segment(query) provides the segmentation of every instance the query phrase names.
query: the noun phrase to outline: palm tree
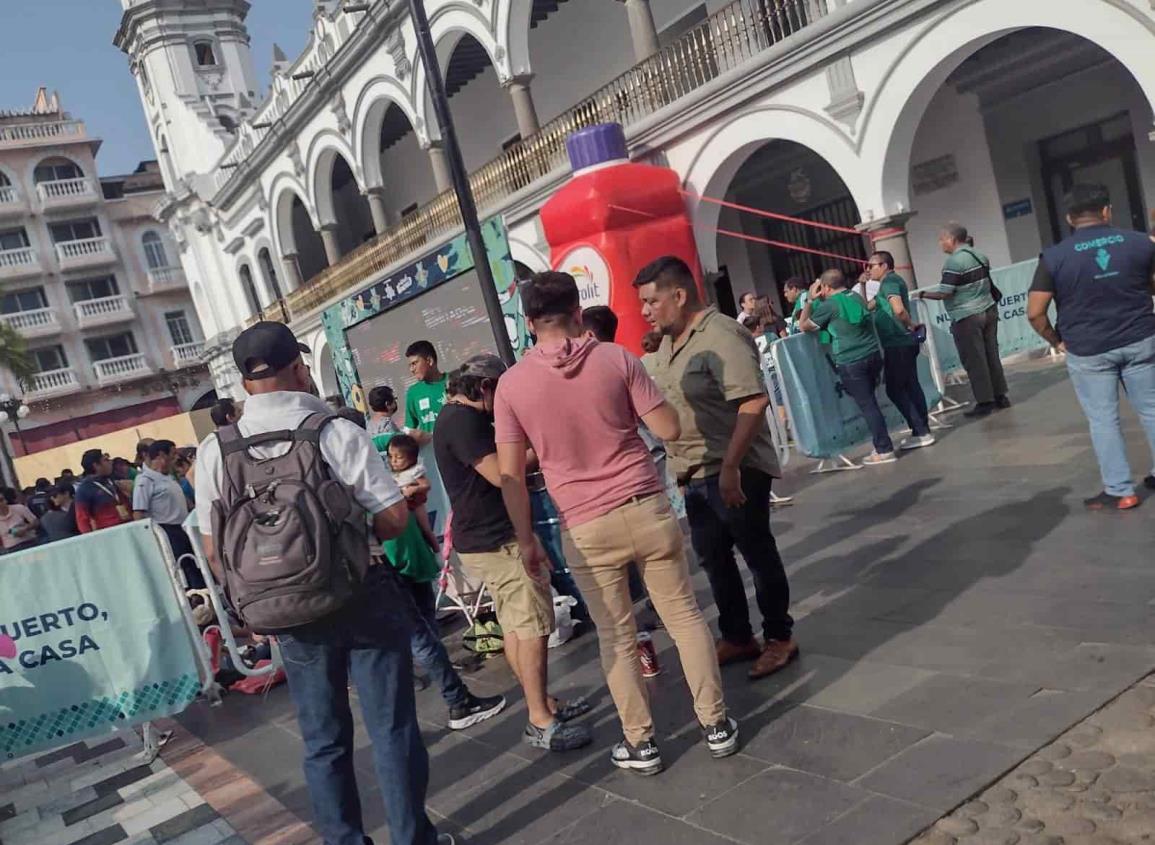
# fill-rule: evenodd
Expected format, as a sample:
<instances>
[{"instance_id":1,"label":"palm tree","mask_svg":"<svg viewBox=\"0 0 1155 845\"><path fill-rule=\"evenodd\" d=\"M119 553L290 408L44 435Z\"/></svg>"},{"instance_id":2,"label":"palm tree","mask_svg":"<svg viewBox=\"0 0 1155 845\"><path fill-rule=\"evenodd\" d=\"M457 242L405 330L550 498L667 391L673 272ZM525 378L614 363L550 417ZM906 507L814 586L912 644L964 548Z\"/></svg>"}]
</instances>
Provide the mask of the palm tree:
<instances>
[{"instance_id":1,"label":"palm tree","mask_svg":"<svg viewBox=\"0 0 1155 845\"><path fill-rule=\"evenodd\" d=\"M28 380L35 372L35 366L27 353L26 340L14 329L5 323L0 323L0 369L5 369L12 373L15 378L22 383Z\"/></svg>"}]
</instances>

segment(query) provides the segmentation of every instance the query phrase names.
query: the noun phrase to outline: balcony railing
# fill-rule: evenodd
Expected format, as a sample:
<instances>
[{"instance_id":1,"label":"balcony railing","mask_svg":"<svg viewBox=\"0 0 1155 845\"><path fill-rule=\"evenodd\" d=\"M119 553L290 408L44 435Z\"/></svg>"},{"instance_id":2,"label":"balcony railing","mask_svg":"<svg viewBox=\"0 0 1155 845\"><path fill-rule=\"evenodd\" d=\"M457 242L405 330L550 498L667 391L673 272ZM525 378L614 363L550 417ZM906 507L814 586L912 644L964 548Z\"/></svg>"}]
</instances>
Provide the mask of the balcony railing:
<instances>
[{"instance_id":1,"label":"balcony railing","mask_svg":"<svg viewBox=\"0 0 1155 845\"><path fill-rule=\"evenodd\" d=\"M0 250L0 277L15 277L38 271L39 267L35 251L31 246L6 250Z\"/></svg>"},{"instance_id":2,"label":"balcony railing","mask_svg":"<svg viewBox=\"0 0 1155 845\"><path fill-rule=\"evenodd\" d=\"M0 147L36 146L48 143L83 139L86 135L84 124L79 121L61 121L57 122L30 123L8 126L0 128Z\"/></svg>"},{"instance_id":3,"label":"balcony railing","mask_svg":"<svg viewBox=\"0 0 1155 845\"><path fill-rule=\"evenodd\" d=\"M60 325L54 309L49 307L1 315L0 320L25 337L40 337L59 333Z\"/></svg>"},{"instance_id":4,"label":"balcony railing","mask_svg":"<svg viewBox=\"0 0 1155 845\"><path fill-rule=\"evenodd\" d=\"M102 386L127 380L150 374L151 370L143 354L134 354L95 362L94 367L97 380Z\"/></svg>"},{"instance_id":5,"label":"balcony railing","mask_svg":"<svg viewBox=\"0 0 1155 845\"><path fill-rule=\"evenodd\" d=\"M80 384L75 372L70 368L65 368L37 373L28 378L25 383L25 397L39 399L71 393L80 389Z\"/></svg>"},{"instance_id":6,"label":"balcony railing","mask_svg":"<svg viewBox=\"0 0 1155 845\"><path fill-rule=\"evenodd\" d=\"M164 268L152 268L148 269L149 288L151 292L166 291L185 287L185 276L181 267L166 267Z\"/></svg>"},{"instance_id":7,"label":"balcony railing","mask_svg":"<svg viewBox=\"0 0 1155 845\"><path fill-rule=\"evenodd\" d=\"M565 139L575 131L598 123L616 122L629 126L673 103L830 13L831 0L735 0L644 61L639 63L542 128L538 133L517 143L468 178L479 209L483 212L566 164ZM293 315L301 315L362 282L462 224L453 191L438 196L389 231L365 243L288 295L287 303Z\"/></svg>"},{"instance_id":8,"label":"balcony railing","mask_svg":"<svg viewBox=\"0 0 1155 845\"><path fill-rule=\"evenodd\" d=\"M115 254L108 238L102 236L91 238L62 242L55 244L58 260L63 267L93 264L107 263L115 260Z\"/></svg>"},{"instance_id":9,"label":"balcony railing","mask_svg":"<svg viewBox=\"0 0 1155 845\"><path fill-rule=\"evenodd\" d=\"M0 186L0 211L3 211L4 206L13 206L17 204L19 200L19 194L15 186L9 185Z\"/></svg>"},{"instance_id":10,"label":"balcony railing","mask_svg":"<svg viewBox=\"0 0 1155 845\"><path fill-rule=\"evenodd\" d=\"M133 319L135 315L126 297L121 294L108 297L104 297L76 302L73 306L78 324L82 328L110 324Z\"/></svg>"},{"instance_id":11,"label":"balcony railing","mask_svg":"<svg viewBox=\"0 0 1155 845\"><path fill-rule=\"evenodd\" d=\"M46 206L56 207L94 201L97 195L91 181L85 177L42 182L37 183L37 191L41 201Z\"/></svg>"},{"instance_id":12,"label":"balcony railing","mask_svg":"<svg viewBox=\"0 0 1155 845\"><path fill-rule=\"evenodd\" d=\"M176 345L170 348L174 362L179 367L186 367L193 366L198 364L204 352L205 345L204 341L191 342L191 343Z\"/></svg>"}]
</instances>

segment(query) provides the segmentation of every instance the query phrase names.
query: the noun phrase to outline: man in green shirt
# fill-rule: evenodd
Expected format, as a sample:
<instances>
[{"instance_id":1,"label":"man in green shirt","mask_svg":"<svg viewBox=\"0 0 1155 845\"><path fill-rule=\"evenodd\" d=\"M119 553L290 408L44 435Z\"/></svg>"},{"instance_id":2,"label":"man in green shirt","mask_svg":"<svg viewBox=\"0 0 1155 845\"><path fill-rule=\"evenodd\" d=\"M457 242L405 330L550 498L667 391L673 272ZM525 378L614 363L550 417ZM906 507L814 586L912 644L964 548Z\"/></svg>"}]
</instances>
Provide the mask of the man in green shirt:
<instances>
[{"instance_id":1,"label":"man in green shirt","mask_svg":"<svg viewBox=\"0 0 1155 845\"><path fill-rule=\"evenodd\" d=\"M406 354L410 373L419 380L407 389L405 401L405 423L407 431L422 447L432 442L432 434L437 417L445 403L447 376L439 370L437 351L429 340L419 340L409 345Z\"/></svg>"},{"instance_id":2,"label":"man in green shirt","mask_svg":"<svg viewBox=\"0 0 1155 845\"><path fill-rule=\"evenodd\" d=\"M833 359L844 388L856 402L872 434L874 451L862 461L867 467L896 462L896 457L886 422L875 395L883 369L881 349L868 306L863 298L849 290L844 273L836 268L826 271L812 287L799 319L801 330L809 332L828 331L832 337Z\"/></svg>"},{"instance_id":3,"label":"man in green shirt","mask_svg":"<svg viewBox=\"0 0 1155 845\"><path fill-rule=\"evenodd\" d=\"M879 250L870 256L867 267L869 278L880 284L875 297L868 302L874 312L877 334L883 350L885 387L887 396L904 417L911 429L913 435L900 445L901 451L932 446L936 441L930 431L927 403L919 380L917 364L920 346L912 331L915 327L910 315L909 293L905 280L895 272L893 254Z\"/></svg>"},{"instance_id":4,"label":"man in green shirt","mask_svg":"<svg viewBox=\"0 0 1155 845\"><path fill-rule=\"evenodd\" d=\"M969 245L967 229L957 223L949 223L939 234L939 244L947 256L940 285L915 293L919 298L945 300L946 311L952 322L951 330L964 368L969 378L976 405L963 415L969 417L986 417L995 410L1010 407L1007 385L1001 362L997 339L998 321L997 304L992 294L989 260Z\"/></svg>"}]
</instances>

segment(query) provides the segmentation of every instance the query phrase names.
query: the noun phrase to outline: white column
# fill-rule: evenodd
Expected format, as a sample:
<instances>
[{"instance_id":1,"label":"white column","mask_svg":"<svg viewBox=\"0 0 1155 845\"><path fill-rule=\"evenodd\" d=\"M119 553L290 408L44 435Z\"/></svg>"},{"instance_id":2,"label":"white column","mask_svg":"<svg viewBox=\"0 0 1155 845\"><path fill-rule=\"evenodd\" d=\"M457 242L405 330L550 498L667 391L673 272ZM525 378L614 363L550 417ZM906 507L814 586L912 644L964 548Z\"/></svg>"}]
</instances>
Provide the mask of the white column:
<instances>
[{"instance_id":1,"label":"white column","mask_svg":"<svg viewBox=\"0 0 1155 845\"><path fill-rule=\"evenodd\" d=\"M519 133L523 139L533 136L540 130L540 125L532 95L531 88L532 75L513 78L507 85L515 112Z\"/></svg>"},{"instance_id":2,"label":"white column","mask_svg":"<svg viewBox=\"0 0 1155 845\"><path fill-rule=\"evenodd\" d=\"M284 293L288 293L297 289L301 286L302 281L297 254L293 253L282 255L281 260L284 271L284 277L286 289Z\"/></svg>"},{"instance_id":3,"label":"white column","mask_svg":"<svg viewBox=\"0 0 1155 845\"><path fill-rule=\"evenodd\" d=\"M379 235L383 234L389 229L387 211L382 194L383 188L371 188L366 195L372 217L375 232Z\"/></svg>"},{"instance_id":4,"label":"white column","mask_svg":"<svg viewBox=\"0 0 1155 845\"><path fill-rule=\"evenodd\" d=\"M452 179L445 151L439 141L431 144L428 149L435 182L439 194L452 189Z\"/></svg>"},{"instance_id":5,"label":"white column","mask_svg":"<svg viewBox=\"0 0 1155 845\"><path fill-rule=\"evenodd\" d=\"M332 266L340 261L342 254L336 230L336 224L323 224L318 231L322 239L328 265Z\"/></svg>"},{"instance_id":6,"label":"white column","mask_svg":"<svg viewBox=\"0 0 1155 845\"><path fill-rule=\"evenodd\" d=\"M660 43L649 0L624 0L636 62L640 62L657 52L660 48Z\"/></svg>"}]
</instances>

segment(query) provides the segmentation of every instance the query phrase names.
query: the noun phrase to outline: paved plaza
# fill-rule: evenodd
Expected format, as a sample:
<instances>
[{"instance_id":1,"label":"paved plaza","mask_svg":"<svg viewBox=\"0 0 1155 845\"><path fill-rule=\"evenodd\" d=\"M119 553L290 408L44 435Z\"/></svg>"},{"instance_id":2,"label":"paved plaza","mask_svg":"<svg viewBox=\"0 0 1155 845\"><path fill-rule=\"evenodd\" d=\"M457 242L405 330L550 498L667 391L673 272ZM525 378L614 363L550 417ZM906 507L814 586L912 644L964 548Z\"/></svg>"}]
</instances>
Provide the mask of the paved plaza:
<instances>
[{"instance_id":1,"label":"paved plaza","mask_svg":"<svg viewBox=\"0 0 1155 845\"><path fill-rule=\"evenodd\" d=\"M730 707L741 723L743 752L724 761L712 761L702 746L674 653L665 632L655 634L664 672L650 687L666 772L645 779L613 769L607 751L621 733L597 663L595 637L583 636L552 654L552 688L558 695L586 694L595 702L593 747L567 756L541 754L520 742L526 711L503 658L467 673L474 692L510 694L511 706L499 717L462 734L444 729L445 707L433 688L417 694L432 770L429 804L438 823L472 845L578 843L898 845L926 831L923 842L1087 843L1142 842L1104 827L1092 836L1096 820L1144 818L1155 802L1155 749L1138 741L1151 724L1152 686L1137 687L1116 703L1126 715L1102 708L1155 669L1155 574L1149 564L1150 513L1087 514L1080 498L1097 491L1098 477L1087 437L1063 369L1036 362L1016 370L1012 382L1013 410L945 432L938 445L885 468L811 477L806 460L790 464L783 487L798 503L775 513L775 528L791 575L802 660L768 681L749 683L741 666L723 671ZM213 821L200 836L238 842L307 842L310 809L300 765L301 746L287 691L283 686L264 697L230 696L220 709L197 703L179 719L178 746L162 754L179 776L214 807L264 807ZM358 728L357 753L367 824L378 845L387 841L366 734ZM130 820L134 843L165 842ZM709 618L714 611L701 573L695 581ZM1111 784L1131 798L1111 803ZM0 821L0 842L20 842L6 830ZM1145 471L1146 454L1136 448L1135 466ZM181 749L201 742L201 759ZM108 817L140 812L104 808ZM177 784L186 805L198 801ZM1097 786L1097 771L1116 771ZM1135 446L1142 440L1129 418Z\"/></svg>"}]
</instances>

